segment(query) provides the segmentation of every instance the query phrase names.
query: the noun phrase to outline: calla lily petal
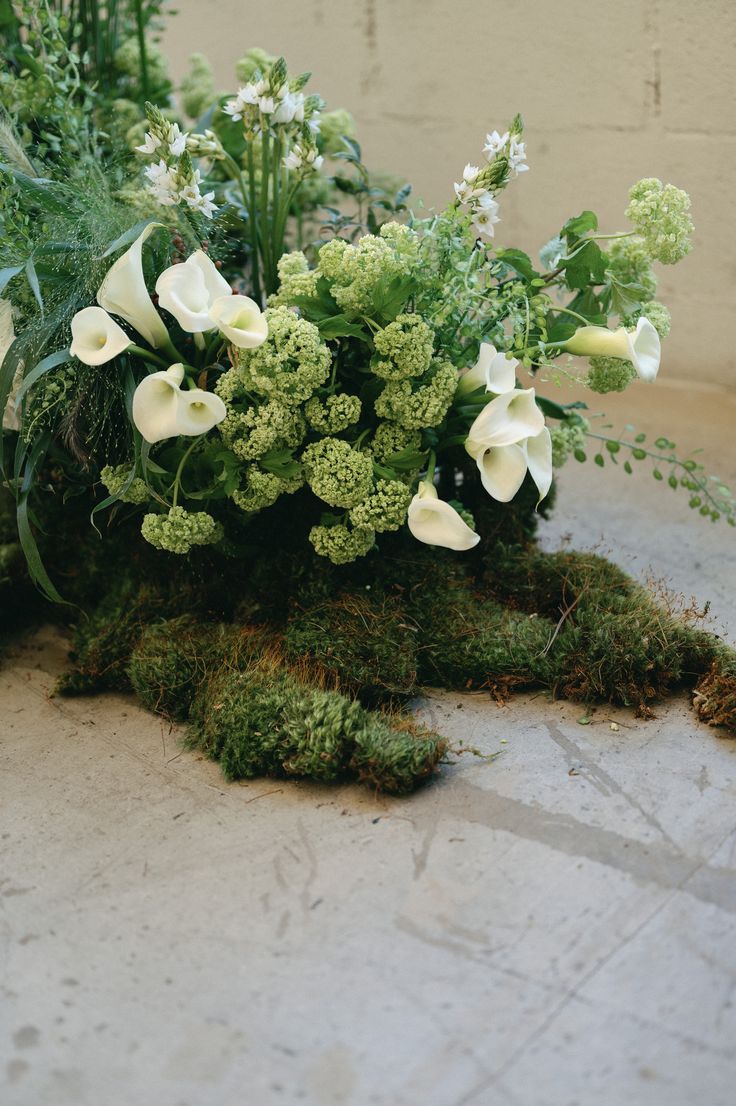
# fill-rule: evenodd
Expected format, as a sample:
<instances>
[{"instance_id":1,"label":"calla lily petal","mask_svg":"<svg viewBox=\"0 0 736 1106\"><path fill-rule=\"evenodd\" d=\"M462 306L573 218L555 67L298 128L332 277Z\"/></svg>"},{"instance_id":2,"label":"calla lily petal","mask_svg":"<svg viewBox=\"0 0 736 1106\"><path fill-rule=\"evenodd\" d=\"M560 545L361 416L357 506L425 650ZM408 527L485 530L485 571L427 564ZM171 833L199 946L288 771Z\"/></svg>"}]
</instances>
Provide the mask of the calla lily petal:
<instances>
[{"instance_id":1,"label":"calla lily petal","mask_svg":"<svg viewBox=\"0 0 736 1106\"><path fill-rule=\"evenodd\" d=\"M496 397L481 411L470 428L465 444L466 451L475 459L482 452L492 447L519 443L525 439L540 433L544 426L544 417L536 402L534 388L528 389L516 389Z\"/></svg>"},{"instance_id":2,"label":"calla lily petal","mask_svg":"<svg viewBox=\"0 0 736 1106\"><path fill-rule=\"evenodd\" d=\"M205 433L219 423L226 417L227 409L222 399L213 393L198 388L183 392L180 392L176 423L178 434L193 436Z\"/></svg>"},{"instance_id":3,"label":"calla lily petal","mask_svg":"<svg viewBox=\"0 0 736 1106\"><path fill-rule=\"evenodd\" d=\"M416 539L426 544L447 548L457 551L465 551L478 544L481 537L468 526L457 511L449 504L439 499L435 487L425 481L419 487L409 506L407 519L409 530Z\"/></svg>"},{"instance_id":4,"label":"calla lily petal","mask_svg":"<svg viewBox=\"0 0 736 1106\"><path fill-rule=\"evenodd\" d=\"M156 285L160 306L171 313L187 333L201 333L213 329L215 325L209 315L210 308L217 298L230 295L230 286L217 270L210 258L201 250L197 250L182 264L170 266L158 278Z\"/></svg>"},{"instance_id":5,"label":"calla lily petal","mask_svg":"<svg viewBox=\"0 0 736 1106\"><path fill-rule=\"evenodd\" d=\"M552 451L551 434L546 426L540 434L528 439L525 445L526 460L529 472L536 485L539 492L539 502L545 498L549 491L552 483Z\"/></svg>"},{"instance_id":6,"label":"calla lily petal","mask_svg":"<svg viewBox=\"0 0 736 1106\"><path fill-rule=\"evenodd\" d=\"M85 365L94 366L105 364L120 354L132 344L131 339L106 311L96 306L89 306L76 313L71 323L72 341L70 345L70 353Z\"/></svg>"},{"instance_id":7,"label":"calla lily petal","mask_svg":"<svg viewBox=\"0 0 736 1106\"><path fill-rule=\"evenodd\" d=\"M133 244L112 266L106 275L97 294L97 304L107 311L124 319L155 349L170 342L168 332L152 302L145 283L142 265L142 248L148 237L161 224L149 223Z\"/></svg>"},{"instance_id":8,"label":"calla lily petal","mask_svg":"<svg viewBox=\"0 0 736 1106\"><path fill-rule=\"evenodd\" d=\"M134 424L147 442L154 443L179 434L178 421L181 394L180 386L184 376L184 367L180 364L176 364L165 370L152 373L139 383L133 396L132 413Z\"/></svg>"},{"instance_id":9,"label":"calla lily petal","mask_svg":"<svg viewBox=\"0 0 736 1106\"><path fill-rule=\"evenodd\" d=\"M268 322L255 301L247 297L239 295L224 295L215 300L210 309L210 319L234 346L239 348L254 349L261 345L268 337Z\"/></svg>"},{"instance_id":10,"label":"calla lily petal","mask_svg":"<svg viewBox=\"0 0 736 1106\"><path fill-rule=\"evenodd\" d=\"M639 377L644 381L653 382L656 378L659 368L661 356L661 343L659 334L649 319L642 317L638 321L634 332L627 332L629 347L629 358L633 363Z\"/></svg>"},{"instance_id":11,"label":"calla lily petal","mask_svg":"<svg viewBox=\"0 0 736 1106\"><path fill-rule=\"evenodd\" d=\"M510 502L521 488L527 472L527 458L523 445L514 444L506 446L498 446L492 447L479 454L476 459L482 483L487 493L494 499L500 502Z\"/></svg>"},{"instance_id":12,"label":"calla lily petal","mask_svg":"<svg viewBox=\"0 0 736 1106\"><path fill-rule=\"evenodd\" d=\"M514 390L516 382L515 370L519 363L517 359L508 359L505 353L497 351L493 344L483 342L480 347L477 363L460 378L458 390L461 397L484 386L487 391L499 394Z\"/></svg>"}]
</instances>

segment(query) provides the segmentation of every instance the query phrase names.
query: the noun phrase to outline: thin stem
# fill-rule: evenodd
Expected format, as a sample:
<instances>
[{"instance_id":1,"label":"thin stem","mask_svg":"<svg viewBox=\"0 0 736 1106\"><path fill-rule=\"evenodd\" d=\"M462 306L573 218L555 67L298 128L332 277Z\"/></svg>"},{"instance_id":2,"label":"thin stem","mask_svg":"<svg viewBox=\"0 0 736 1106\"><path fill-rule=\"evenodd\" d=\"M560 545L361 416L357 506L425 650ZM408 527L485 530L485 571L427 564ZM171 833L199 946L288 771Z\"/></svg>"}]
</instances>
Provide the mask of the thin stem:
<instances>
[{"instance_id":1,"label":"thin stem","mask_svg":"<svg viewBox=\"0 0 736 1106\"><path fill-rule=\"evenodd\" d=\"M190 455L200 439L201 435L194 438L191 444L183 455L176 472L173 486L174 488L172 500L172 508L177 507L178 496L184 467Z\"/></svg>"},{"instance_id":2,"label":"thin stem","mask_svg":"<svg viewBox=\"0 0 736 1106\"><path fill-rule=\"evenodd\" d=\"M145 40L145 24L144 20L142 0L135 0L136 23L140 57L141 71L141 88L144 100L149 99L149 90L147 58ZM96 10L97 4L92 5ZM102 76L98 72L98 77Z\"/></svg>"},{"instance_id":3,"label":"thin stem","mask_svg":"<svg viewBox=\"0 0 736 1106\"><path fill-rule=\"evenodd\" d=\"M253 151L253 141L249 138L247 148L247 164L249 191L249 197L247 203L249 228L251 241L251 245L254 298L257 302L261 302L260 258L259 253L258 229L256 213L257 209L256 201L255 166ZM241 189L245 198L241 175Z\"/></svg>"},{"instance_id":4,"label":"thin stem","mask_svg":"<svg viewBox=\"0 0 736 1106\"><path fill-rule=\"evenodd\" d=\"M265 129L262 133L261 184L260 200L261 222L261 246L263 262L264 280L264 289L267 295L275 291L272 279L270 249L270 230L268 214L270 164L270 141L268 133Z\"/></svg>"},{"instance_id":5,"label":"thin stem","mask_svg":"<svg viewBox=\"0 0 736 1106\"><path fill-rule=\"evenodd\" d=\"M155 364L161 365L165 368L169 368L169 363L162 358L151 351L137 345L133 344L127 347L127 352L134 354L145 360Z\"/></svg>"},{"instance_id":6,"label":"thin stem","mask_svg":"<svg viewBox=\"0 0 736 1106\"><path fill-rule=\"evenodd\" d=\"M432 485L434 481L434 476L436 465L436 454L434 450L431 449L427 466L427 472L423 482Z\"/></svg>"},{"instance_id":7,"label":"thin stem","mask_svg":"<svg viewBox=\"0 0 736 1106\"><path fill-rule=\"evenodd\" d=\"M562 313L570 315L582 321L586 326L590 325L590 321L583 316L569 308L556 306L550 308L550 313ZM554 346L556 343L547 343Z\"/></svg>"}]
</instances>

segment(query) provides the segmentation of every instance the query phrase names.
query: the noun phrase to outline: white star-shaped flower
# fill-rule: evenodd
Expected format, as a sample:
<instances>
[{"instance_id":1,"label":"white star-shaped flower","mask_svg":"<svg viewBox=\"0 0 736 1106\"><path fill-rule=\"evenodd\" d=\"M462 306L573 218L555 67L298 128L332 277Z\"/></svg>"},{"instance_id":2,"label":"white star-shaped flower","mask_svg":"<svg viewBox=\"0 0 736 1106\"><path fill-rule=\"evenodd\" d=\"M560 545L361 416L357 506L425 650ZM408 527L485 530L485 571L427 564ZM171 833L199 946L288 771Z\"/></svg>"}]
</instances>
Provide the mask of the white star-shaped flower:
<instances>
[{"instance_id":1,"label":"white star-shaped flower","mask_svg":"<svg viewBox=\"0 0 736 1106\"><path fill-rule=\"evenodd\" d=\"M502 135L496 130L486 135L486 144L483 150L489 161L497 154L503 150L509 139L509 132L506 132Z\"/></svg>"}]
</instances>

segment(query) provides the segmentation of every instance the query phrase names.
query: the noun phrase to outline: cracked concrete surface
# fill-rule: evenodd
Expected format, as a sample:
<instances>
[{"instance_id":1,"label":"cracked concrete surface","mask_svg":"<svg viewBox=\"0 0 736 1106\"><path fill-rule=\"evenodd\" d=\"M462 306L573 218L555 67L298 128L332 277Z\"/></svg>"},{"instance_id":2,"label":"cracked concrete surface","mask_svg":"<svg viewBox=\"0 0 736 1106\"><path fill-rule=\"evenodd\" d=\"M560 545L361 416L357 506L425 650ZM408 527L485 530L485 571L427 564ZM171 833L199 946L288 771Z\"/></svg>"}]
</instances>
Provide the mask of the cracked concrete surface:
<instances>
[{"instance_id":1,"label":"cracked concrete surface","mask_svg":"<svg viewBox=\"0 0 736 1106\"><path fill-rule=\"evenodd\" d=\"M684 694L658 707L655 721L639 721L626 711L553 702L546 694L517 696L501 708L482 694L431 693L416 708L432 724L485 756L466 753L444 769L436 783L410 799L388 799L362 789L265 780L225 785L216 766L179 747L179 734L120 695L61 701L49 695L67 648L59 634L45 629L27 640L0 672L2 806L0 810L0 1099L4 1106L586 1106L733 1106L736 1073L736 744L694 721ZM564 469L558 516L544 527L544 541L556 545L568 531L577 546L604 544L627 567L644 576L651 567L702 602L712 597L720 625L736 627L732 532L697 525L660 486L575 467ZM736 476L729 450L736 403L718 392L693 398L660 387L642 417L685 443L699 439L692 405L715 426L708 453L722 447L722 477Z\"/></svg>"}]
</instances>

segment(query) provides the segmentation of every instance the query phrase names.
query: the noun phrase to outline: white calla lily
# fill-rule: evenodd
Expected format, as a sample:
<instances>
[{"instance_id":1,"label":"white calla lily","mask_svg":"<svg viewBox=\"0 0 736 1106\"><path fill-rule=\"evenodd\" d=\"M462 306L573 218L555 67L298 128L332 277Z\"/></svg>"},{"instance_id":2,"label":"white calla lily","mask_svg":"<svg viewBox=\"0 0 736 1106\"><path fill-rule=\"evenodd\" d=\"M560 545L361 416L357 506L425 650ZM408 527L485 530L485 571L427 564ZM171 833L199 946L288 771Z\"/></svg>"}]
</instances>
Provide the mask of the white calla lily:
<instances>
[{"instance_id":1,"label":"white calla lily","mask_svg":"<svg viewBox=\"0 0 736 1106\"><path fill-rule=\"evenodd\" d=\"M178 435L178 418L181 395L180 386L184 376L183 364L175 364L164 370L152 373L139 383L133 396L132 413L134 424L147 442L153 443Z\"/></svg>"},{"instance_id":2,"label":"white calla lily","mask_svg":"<svg viewBox=\"0 0 736 1106\"><path fill-rule=\"evenodd\" d=\"M205 433L219 423L226 417L227 409L222 399L213 393L198 388L179 393L179 404L177 414L177 433L189 436L199 435Z\"/></svg>"},{"instance_id":3,"label":"white calla lily","mask_svg":"<svg viewBox=\"0 0 736 1106\"><path fill-rule=\"evenodd\" d=\"M423 481L409 506L407 519L409 530L416 539L426 544L447 548L457 551L463 551L473 548L480 540L479 535L472 530L453 507L448 503L439 499L434 484Z\"/></svg>"},{"instance_id":4,"label":"white calla lily","mask_svg":"<svg viewBox=\"0 0 736 1106\"><path fill-rule=\"evenodd\" d=\"M214 329L215 325L208 313L216 299L232 294L230 286L204 251L196 250L183 264L173 265L162 272L157 281L156 286L160 306L172 314L185 332L200 333Z\"/></svg>"},{"instance_id":5,"label":"white calla lily","mask_svg":"<svg viewBox=\"0 0 736 1106\"><path fill-rule=\"evenodd\" d=\"M261 345L268 337L268 322L255 301L242 295L224 295L214 301L210 309L210 318L220 331L237 348L254 349Z\"/></svg>"},{"instance_id":6,"label":"white calla lily","mask_svg":"<svg viewBox=\"0 0 736 1106\"><path fill-rule=\"evenodd\" d=\"M548 494L552 481L552 454L551 435L545 426L540 433L521 442L509 445L491 447L479 454L476 459L482 483L487 493L498 502L511 502L521 487L528 471L539 491L539 503Z\"/></svg>"},{"instance_id":7,"label":"white calla lily","mask_svg":"<svg viewBox=\"0 0 736 1106\"><path fill-rule=\"evenodd\" d=\"M97 303L103 309L124 319L154 348L168 345L170 341L167 330L150 298L145 282L142 265L142 252L143 244L160 223L149 223L133 244L112 266L106 275L97 294Z\"/></svg>"},{"instance_id":8,"label":"white calla lily","mask_svg":"<svg viewBox=\"0 0 736 1106\"><path fill-rule=\"evenodd\" d=\"M458 386L458 395L463 396L483 387L489 392L501 394L515 389L516 377L515 370L519 363L517 359L507 358L505 353L497 351L493 344L483 342L480 346L479 354L476 364L461 377Z\"/></svg>"},{"instance_id":9,"label":"white calla lily","mask_svg":"<svg viewBox=\"0 0 736 1106\"><path fill-rule=\"evenodd\" d=\"M105 364L126 350L132 343L131 339L106 311L97 306L89 306L76 313L71 323L72 341L70 345L70 353L85 365L94 366Z\"/></svg>"},{"instance_id":10,"label":"white calla lily","mask_svg":"<svg viewBox=\"0 0 736 1106\"><path fill-rule=\"evenodd\" d=\"M659 369L661 354L661 344L659 335L651 322L642 316L638 321L635 329L631 331L621 327L613 331L605 327L587 326L578 329L572 337L559 346L571 354L586 356L609 356L631 361L639 377L649 383L655 380Z\"/></svg>"},{"instance_id":11,"label":"white calla lily","mask_svg":"<svg viewBox=\"0 0 736 1106\"><path fill-rule=\"evenodd\" d=\"M515 389L498 396L485 406L470 427L465 444L466 451L475 459L483 452L493 447L512 445L539 434L544 427L544 417L536 402L534 388L528 389Z\"/></svg>"}]
</instances>

